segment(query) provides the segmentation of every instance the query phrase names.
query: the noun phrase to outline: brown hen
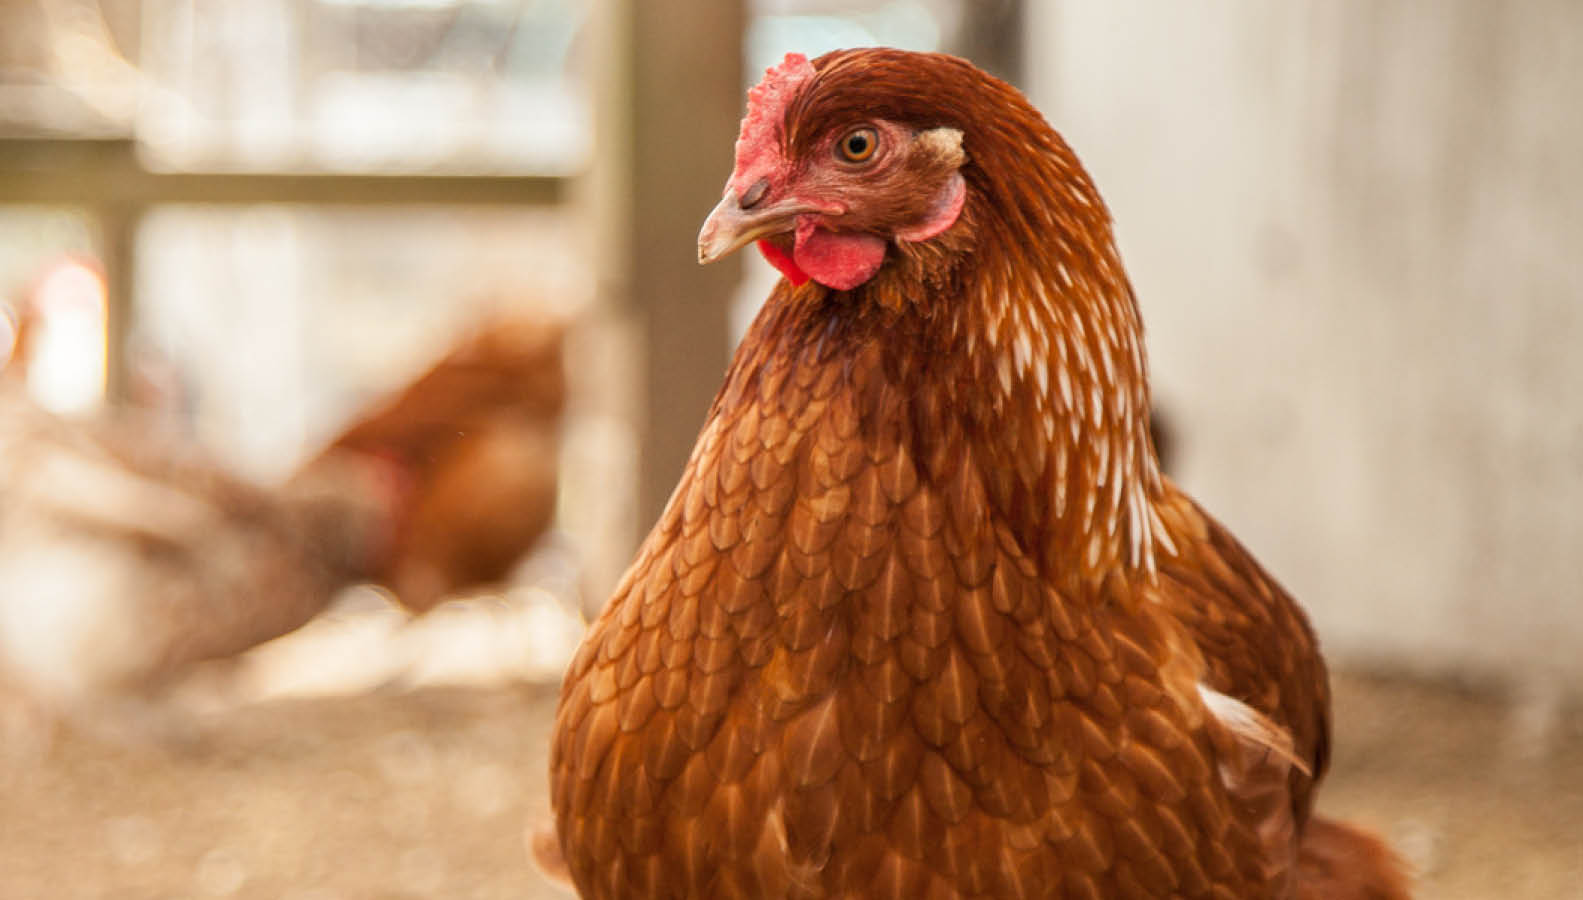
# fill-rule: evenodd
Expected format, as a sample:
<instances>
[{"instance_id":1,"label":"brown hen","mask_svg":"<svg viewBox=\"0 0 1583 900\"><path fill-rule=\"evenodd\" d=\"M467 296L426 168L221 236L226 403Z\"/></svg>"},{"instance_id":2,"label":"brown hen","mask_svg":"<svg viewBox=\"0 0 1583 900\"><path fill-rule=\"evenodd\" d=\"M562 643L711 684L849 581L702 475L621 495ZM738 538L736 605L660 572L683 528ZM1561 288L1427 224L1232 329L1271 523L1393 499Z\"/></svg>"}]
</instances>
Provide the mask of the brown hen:
<instances>
[{"instance_id":1,"label":"brown hen","mask_svg":"<svg viewBox=\"0 0 1583 900\"><path fill-rule=\"evenodd\" d=\"M559 423L565 400L564 325L539 317L515 316L494 319L465 338L415 381L342 432L307 470L340 457L383 460L392 476L399 521L388 553L371 569L371 578L389 585L407 607L420 611L429 609L458 587L498 582L549 527L554 517L558 483Z\"/></svg>"},{"instance_id":2,"label":"brown hen","mask_svg":"<svg viewBox=\"0 0 1583 900\"><path fill-rule=\"evenodd\" d=\"M784 60L750 94L731 181L699 237L705 263L754 240L784 275L739 349L674 496L567 672L551 745L551 783L558 851L586 898L737 897L1406 897L1405 883L1390 852L1367 834L1309 816L1328 753L1327 673L1304 614L1229 533L1159 473L1149 436L1149 395L1139 317L1102 201L1071 151L1017 91L953 57L863 49Z\"/></svg>"}]
</instances>

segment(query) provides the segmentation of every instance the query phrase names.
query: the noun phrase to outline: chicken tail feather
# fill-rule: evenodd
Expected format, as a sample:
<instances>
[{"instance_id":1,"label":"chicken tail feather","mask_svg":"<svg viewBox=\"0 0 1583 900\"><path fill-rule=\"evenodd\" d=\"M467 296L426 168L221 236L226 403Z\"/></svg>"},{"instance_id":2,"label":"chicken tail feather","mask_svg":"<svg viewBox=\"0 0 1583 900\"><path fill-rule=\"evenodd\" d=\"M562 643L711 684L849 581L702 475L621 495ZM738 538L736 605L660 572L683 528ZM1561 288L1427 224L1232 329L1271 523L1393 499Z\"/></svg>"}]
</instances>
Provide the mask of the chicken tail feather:
<instances>
[{"instance_id":1,"label":"chicken tail feather","mask_svg":"<svg viewBox=\"0 0 1583 900\"><path fill-rule=\"evenodd\" d=\"M1378 836L1354 826L1314 817L1305 826L1299 850L1296 900L1411 900L1410 880L1406 865Z\"/></svg>"}]
</instances>

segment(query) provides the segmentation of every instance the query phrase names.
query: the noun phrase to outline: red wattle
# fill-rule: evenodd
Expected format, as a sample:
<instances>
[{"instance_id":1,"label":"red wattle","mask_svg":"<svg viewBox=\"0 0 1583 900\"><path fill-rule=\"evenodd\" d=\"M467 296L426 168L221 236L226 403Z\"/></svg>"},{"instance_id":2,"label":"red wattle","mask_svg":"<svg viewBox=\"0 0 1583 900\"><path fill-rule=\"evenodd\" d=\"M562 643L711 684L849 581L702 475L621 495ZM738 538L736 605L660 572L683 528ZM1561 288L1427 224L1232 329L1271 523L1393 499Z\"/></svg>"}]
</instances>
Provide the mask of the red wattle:
<instances>
[{"instance_id":1,"label":"red wattle","mask_svg":"<svg viewBox=\"0 0 1583 900\"><path fill-rule=\"evenodd\" d=\"M794 286L800 286L810 281L810 276L786 253L773 243L766 239L762 239L756 242L759 250L766 260L786 277Z\"/></svg>"},{"instance_id":2,"label":"red wattle","mask_svg":"<svg viewBox=\"0 0 1583 900\"><path fill-rule=\"evenodd\" d=\"M821 226L811 217L801 217L796 230L793 258L797 266L822 285L837 290L852 290L871 279L884 262L888 242L876 235L859 232L833 232Z\"/></svg>"}]
</instances>

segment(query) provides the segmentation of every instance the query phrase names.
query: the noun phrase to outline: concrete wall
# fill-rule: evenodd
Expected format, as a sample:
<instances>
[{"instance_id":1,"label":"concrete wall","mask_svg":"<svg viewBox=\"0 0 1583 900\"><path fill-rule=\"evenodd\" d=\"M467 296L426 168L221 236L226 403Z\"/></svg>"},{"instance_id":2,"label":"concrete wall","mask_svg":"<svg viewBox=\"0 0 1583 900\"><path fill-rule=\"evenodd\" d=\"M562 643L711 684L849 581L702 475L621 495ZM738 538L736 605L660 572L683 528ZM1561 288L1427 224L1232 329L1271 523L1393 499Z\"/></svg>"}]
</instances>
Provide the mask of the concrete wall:
<instances>
[{"instance_id":1,"label":"concrete wall","mask_svg":"<svg viewBox=\"0 0 1583 900\"><path fill-rule=\"evenodd\" d=\"M1157 396L1174 415L1183 448L1178 478L1231 526L1311 609L1333 656L1423 670L1532 678L1583 690L1583 51L1583 3L1560 0L1502 3L1485 0L1205 0L1183 5L1136 0L1031 3L1028 60L1032 96L1086 162L1116 215L1121 246L1146 315Z\"/></svg>"}]
</instances>

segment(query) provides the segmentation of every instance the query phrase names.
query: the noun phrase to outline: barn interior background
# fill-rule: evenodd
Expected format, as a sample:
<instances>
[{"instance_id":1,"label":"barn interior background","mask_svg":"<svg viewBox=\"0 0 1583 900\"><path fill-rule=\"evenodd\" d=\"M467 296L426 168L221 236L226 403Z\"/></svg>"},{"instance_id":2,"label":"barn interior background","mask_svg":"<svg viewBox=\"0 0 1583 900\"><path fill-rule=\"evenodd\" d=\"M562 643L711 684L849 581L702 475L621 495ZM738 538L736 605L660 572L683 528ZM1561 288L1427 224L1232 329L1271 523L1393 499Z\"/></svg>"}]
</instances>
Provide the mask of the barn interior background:
<instances>
[{"instance_id":1,"label":"barn interior background","mask_svg":"<svg viewBox=\"0 0 1583 900\"><path fill-rule=\"evenodd\" d=\"M1424 897L1575 897L1583 873L1583 356L1583 134L1572 95L1583 80L1583 8L1566 0L1211 3L719 0L236 0L13 0L0 7L0 300L0 349L29 321L28 394L67 418L138 406L251 481L274 486L363 409L412 379L466 334L503 315L565 325L564 413L559 420L553 524L506 583L412 618L385 594L353 589L307 628L180 686L171 700L203 735L193 744L87 735L12 713L0 768L0 896L475 897L557 895L527 868L522 831L544 808L544 741L557 676L585 614L597 609L673 485L731 348L774 274L757 260L698 268L693 239L728 170L743 88L783 53L874 43L958 52L1023 86L1083 158L1110 204L1148 327L1157 398L1171 426L1175 476L1227 522L1309 608L1337 671L1338 757L1324 802L1393 836L1423 873Z\"/></svg>"}]
</instances>

